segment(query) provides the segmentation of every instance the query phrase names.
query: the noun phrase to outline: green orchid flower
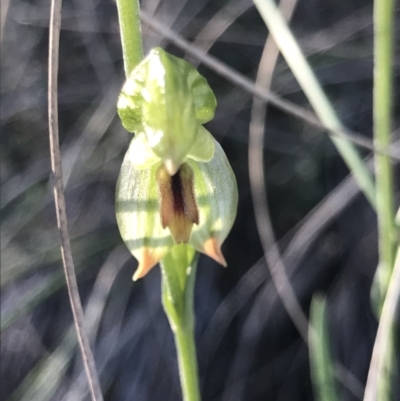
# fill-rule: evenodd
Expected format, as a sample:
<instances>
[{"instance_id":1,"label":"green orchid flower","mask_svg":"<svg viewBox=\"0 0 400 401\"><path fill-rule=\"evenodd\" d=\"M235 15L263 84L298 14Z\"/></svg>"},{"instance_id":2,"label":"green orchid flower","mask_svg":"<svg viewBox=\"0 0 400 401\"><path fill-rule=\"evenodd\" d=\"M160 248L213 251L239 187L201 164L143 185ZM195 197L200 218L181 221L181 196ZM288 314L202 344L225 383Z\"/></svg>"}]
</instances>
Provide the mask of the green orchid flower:
<instances>
[{"instance_id":1,"label":"green orchid flower","mask_svg":"<svg viewBox=\"0 0 400 401\"><path fill-rule=\"evenodd\" d=\"M127 130L136 132L124 159L117 184L116 197L116 216L121 235L129 249L140 263L134 275L134 281L142 277L166 255L175 244L185 243L190 244L198 251L207 254L221 264L227 265L220 248L232 227L236 214L238 198L236 179L222 148L202 124L213 117L216 105L215 98L205 79L189 64L168 54L161 49L154 49L136 68L124 86L118 102L118 111L124 126Z\"/></svg>"}]
</instances>

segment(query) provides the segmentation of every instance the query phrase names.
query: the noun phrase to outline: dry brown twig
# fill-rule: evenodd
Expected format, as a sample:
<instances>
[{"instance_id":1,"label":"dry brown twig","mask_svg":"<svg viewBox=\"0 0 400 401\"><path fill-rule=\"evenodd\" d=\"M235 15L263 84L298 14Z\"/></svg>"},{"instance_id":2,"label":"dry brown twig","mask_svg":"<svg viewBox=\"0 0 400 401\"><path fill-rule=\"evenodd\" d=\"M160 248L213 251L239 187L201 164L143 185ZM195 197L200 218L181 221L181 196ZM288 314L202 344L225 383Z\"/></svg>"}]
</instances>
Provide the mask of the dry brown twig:
<instances>
[{"instance_id":1,"label":"dry brown twig","mask_svg":"<svg viewBox=\"0 0 400 401\"><path fill-rule=\"evenodd\" d=\"M91 350L89 339L85 328L84 317L78 289L69 236L65 200L63 186L62 171L59 142L58 119L57 80L58 74L59 42L61 19L62 0L52 0L51 5L49 43L49 57L48 100L49 134L52 174L57 219L61 243L61 249L63 264L73 317L84 366L90 389L91 397L93 401L103 401L100 384L96 368L93 354Z\"/></svg>"}]
</instances>

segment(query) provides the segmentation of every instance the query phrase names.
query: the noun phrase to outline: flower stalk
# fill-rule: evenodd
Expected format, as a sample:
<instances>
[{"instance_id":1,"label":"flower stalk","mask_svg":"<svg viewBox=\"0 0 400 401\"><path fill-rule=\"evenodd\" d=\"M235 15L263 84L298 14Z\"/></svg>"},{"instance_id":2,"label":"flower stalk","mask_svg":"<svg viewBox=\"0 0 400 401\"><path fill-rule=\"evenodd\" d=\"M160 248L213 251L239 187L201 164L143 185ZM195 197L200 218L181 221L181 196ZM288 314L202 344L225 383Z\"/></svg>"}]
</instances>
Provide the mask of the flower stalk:
<instances>
[{"instance_id":1,"label":"flower stalk","mask_svg":"<svg viewBox=\"0 0 400 401\"><path fill-rule=\"evenodd\" d=\"M190 245L181 244L174 247L170 253L161 261L162 281L162 300L164 309L170 323L174 335L178 358L178 362L183 398L184 401L200 401L200 394L196 353L194 334L194 310L193 306L194 294L194 287L198 255Z\"/></svg>"},{"instance_id":2,"label":"flower stalk","mask_svg":"<svg viewBox=\"0 0 400 401\"><path fill-rule=\"evenodd\" d=\"M117 0L117 5L119 22L122 48L123 54L125 74L127 78L136 66L143 59L143 52L141 30L140 17L139 10L140 12L139 0Z\"/></svg>"}]
</instances>

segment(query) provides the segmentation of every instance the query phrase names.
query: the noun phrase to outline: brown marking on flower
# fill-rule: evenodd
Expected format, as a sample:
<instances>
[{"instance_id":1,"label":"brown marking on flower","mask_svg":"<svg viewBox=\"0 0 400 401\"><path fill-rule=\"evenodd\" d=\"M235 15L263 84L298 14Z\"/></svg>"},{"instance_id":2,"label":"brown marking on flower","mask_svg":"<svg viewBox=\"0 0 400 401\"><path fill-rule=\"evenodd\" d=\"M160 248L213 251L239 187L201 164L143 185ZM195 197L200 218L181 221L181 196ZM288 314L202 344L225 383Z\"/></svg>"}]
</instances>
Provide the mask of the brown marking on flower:
<instances>
[{"instance_id":1,"label":"brown marking on flower","mask_svg":"<svg viewBox=\"0 0 400 401\"><path fill-rule=\"evenodd\" d=\"M225 259L222 253L220 245L216 238L212 237L208 239L204 242L203 248L203 252L210 257L225 267L227 266L226 260Z\"/></svg>"},{"instance_id":2,"label":"brown marking on flower","mask_svg":"<svg viewBox=\"0 0 400 401\"><path fill-rule=\"evenodd\" d=\"M160 213L161 223L163 228L168 228L175 243L186 243L189 241L193 224L199 224L199 216L193 188L194 175L193 171L189 165L184 163L175 174L171 176L162 164L157 171L157 181L160 194Z\"/></svg>"}]
</instances>

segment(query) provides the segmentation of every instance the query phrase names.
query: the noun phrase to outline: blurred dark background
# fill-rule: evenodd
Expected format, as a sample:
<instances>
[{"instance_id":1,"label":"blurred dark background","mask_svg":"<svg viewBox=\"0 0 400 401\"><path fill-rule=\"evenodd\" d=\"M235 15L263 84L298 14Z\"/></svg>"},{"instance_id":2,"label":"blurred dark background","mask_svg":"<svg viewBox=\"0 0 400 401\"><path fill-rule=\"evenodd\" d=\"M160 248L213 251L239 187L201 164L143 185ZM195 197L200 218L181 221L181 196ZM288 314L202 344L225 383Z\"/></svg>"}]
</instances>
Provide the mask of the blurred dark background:
<instances>
[{"instance_id":1,"label":"blurred dark background","mask_svg":"<svg viewBox=\"0 0 400 401\"><path fill-rule=\"evenodd\" d=\"M114 1L64 0L60 48L59 97L60 137L70 234L81 293L105 397L107 401L177 400L181 398L173 337L160 303L160 269L155 268L144 279L134 283L130 279L137 265L120 238L114 215L114 192L119 169L131 137L122 127L116 113L116 100L124 79L117 13ZM49 0L1 0L1 183L1 248L2 276L1 399L13 401L88 401L88 392L75 338L59 252L59 242L51 187L47 116L47 71ZM333 200L333 191L349 173L326 133L269 105L266 122L264 151L266 186L273 225L298 299L307 314L313 294L320 291L327 296L330 343L334 357L353 374L346 387L338 382L341 401L361 400L377 325L370 303L370 289L377 262L376 214L351 181L315 221L311 217L319 203ZM237 221L223 248L229 267L225 269L201 255L196 285L196 331L202 394L204 401L304 401L313 399L307 348L282 306L269 276L254 218L248 172L248 135L252 95L200 64L199 71L207 78L219 101L216 116L207 126L225 150L237 177L240 197ZM290 25L302 48L345 126L371 138L373 52L372 0L299 0ZM205 48L210 46L209 53L254 81L268 30L250 0L213 1L201 0L142 0L142 8L173 31ZM309 104L282 57L277 61L271 90L309 110ZM186 53L143 24L145 52L157 45L182 58ZM399 30L396 26L395 89L400 75ZM399 126L399 91L395 91L395 128ZM209 38L202 41L205 28Z\"/></svg>"}]
</instances>

